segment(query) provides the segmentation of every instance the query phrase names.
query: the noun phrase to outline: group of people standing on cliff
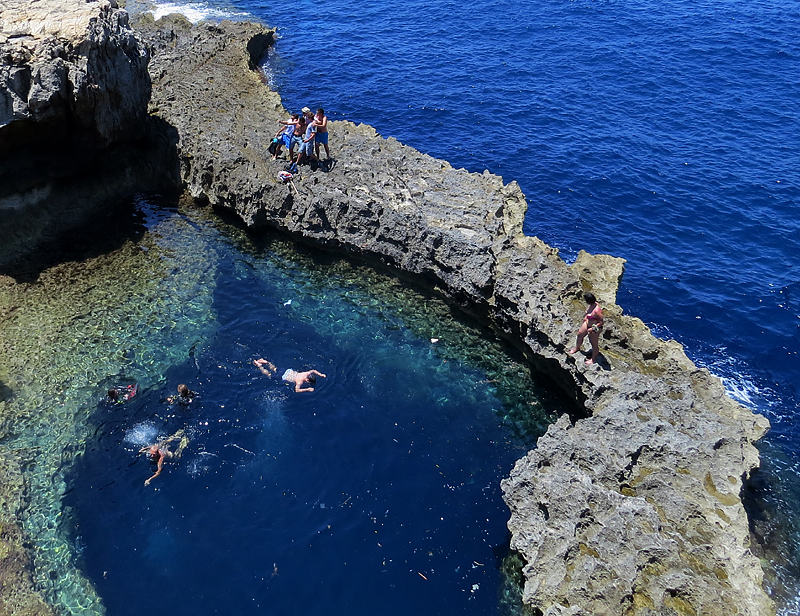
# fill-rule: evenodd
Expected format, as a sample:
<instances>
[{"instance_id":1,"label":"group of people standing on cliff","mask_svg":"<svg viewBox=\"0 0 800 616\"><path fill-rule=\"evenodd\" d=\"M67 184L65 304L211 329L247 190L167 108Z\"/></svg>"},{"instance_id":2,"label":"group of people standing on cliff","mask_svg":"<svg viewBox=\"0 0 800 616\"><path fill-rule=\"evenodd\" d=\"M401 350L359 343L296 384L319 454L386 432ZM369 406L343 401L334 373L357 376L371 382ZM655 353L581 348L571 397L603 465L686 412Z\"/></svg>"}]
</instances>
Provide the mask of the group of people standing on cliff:
<instances>
[{"instance_id":1,"label":"group of people standing on cliff","mask_svg":"<svg viewBox=\"0 0 800 616\"><path fill-rule=\"evenodd\" d=\"M271 147L274 161L280 155L282 146L287 148L290 162L298 165L308 162L319 163L321 147L325 148L326 158L331 158L328 143L328 120L323 108L318 108L315 115L308 107L304 107L300 114L291 114L290 119L277 121L283 126L278 131L273 139L274 151ZM294 150L297 146L298 152L296 158Z\"/></svg>"}]
</instances>

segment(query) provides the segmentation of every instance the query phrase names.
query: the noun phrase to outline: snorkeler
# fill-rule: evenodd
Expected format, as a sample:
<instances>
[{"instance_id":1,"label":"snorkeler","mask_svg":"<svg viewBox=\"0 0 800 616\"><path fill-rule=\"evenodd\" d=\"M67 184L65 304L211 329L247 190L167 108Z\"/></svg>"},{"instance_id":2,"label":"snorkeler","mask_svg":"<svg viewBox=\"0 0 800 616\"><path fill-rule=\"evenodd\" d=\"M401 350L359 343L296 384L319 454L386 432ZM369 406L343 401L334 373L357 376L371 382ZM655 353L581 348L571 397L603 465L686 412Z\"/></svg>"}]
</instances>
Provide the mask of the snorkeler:
<instances>
[{"instance_id":1,"label":"snorkeler","mask_svg":"<svg viewBox=\"0 0 800 616\"><path fill-rule=\"evenodd\" d=\"M190 441L182 428L173 435L150 446L146 446L141 448L139 453L147 453L152 463L157 464L157 469L155 473L143 483L146 487L152 480L161 474L165 460L170 459L176 459L180 457L183 451ZM177 448L174 453L170 451L167 445L171 442L176 440L180 440Z\"/></svg>"},{"instance_id":2,"label":"snorkeler","mask_svg":"<svg viewBox=\"0 0 800 616\"><path fill-rule=\"evenodd\" d=\"M167 398L167 403L172 404L177 403L183 405L189 405L198 395L197 393L191 390L184 384L179 384L177 388L178 395L174 395Z\"/></svg>"},{"instance_id":3,"label":"snorkeler","mask_svg":"<svg viewBox=\"0 0 800 616\"><path fill-rule=\"evenodd\" d=\"M112 403L122 403L135 396L138 391L138 384L130 384L132 385L116 386L108 389L105 401Z\"/></svg>"},{"instance_id":4,"label":"snorkeler","mask_svg":"<svg viewBox=\"0 0 800 616\"><path fill-rule=\"evenodd\" d=\"M292 369L287 369L281 377L284 381L295 384L295 392L314 392L314 387L302 387L306 383L316 383L316 375L326 379L326 375L316 370L312 370L301 372L296 371ZM266 359L258 359L253 362L265 376L272 376L277 373L277 367Z\"/></svg>"}]
</instances>

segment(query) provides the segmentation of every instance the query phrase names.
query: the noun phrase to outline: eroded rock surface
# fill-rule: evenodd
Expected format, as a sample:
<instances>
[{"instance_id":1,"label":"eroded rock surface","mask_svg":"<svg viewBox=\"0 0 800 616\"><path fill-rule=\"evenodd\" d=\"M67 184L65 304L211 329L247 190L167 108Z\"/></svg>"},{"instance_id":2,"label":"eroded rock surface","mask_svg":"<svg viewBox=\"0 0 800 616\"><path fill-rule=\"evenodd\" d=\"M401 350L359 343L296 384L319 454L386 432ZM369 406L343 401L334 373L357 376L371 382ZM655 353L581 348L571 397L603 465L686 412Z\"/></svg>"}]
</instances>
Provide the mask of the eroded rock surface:
<instances>
[{"instance_id":1,"label":"eroded rock surface","mask_svg":"<svg viewBox=\"0 0 800 616\"><path fill-rule=\"evenodd\" d=\"M99 203L133 190L130 160L137 158L124 145L142 138L149 127L146 114L150 93L147 49L128 24L128 14L117 6L115 0L1 0L0 5L0 263L25 248L32 249L40 238L78 223L88 204Z\"/></svg>"},{"instance_id":2,"label":"eroded rock surface","mask_svg":"<svg viewBox=\"0 0 800 616\"><path fill-rule=\"evenodd\" d=\"M38 122L56 120L60 123L75 123L87 133L96 132L96 137L106 144L141 133L141 123L150 93L147 69L148 53L128 25L128 14L118 7L115 0L64 1L44 0L4 0L0 7L0 128L16 121L32 120Z\"/></svg>"},{"instance_id":3,"label":"eroded rock surface","mask_svg":"<svg viewBox=\"0 0 800 616\"><path fill-rule=\"evenodd\" d=\"M570 267L551 246L521 232L527 204L518 186L493 175L467 173L379 135L371 127L344 122L330 123L332 163L316 173L304 168L292 187L277 179L283 163L271 161L264 150L286 112L253 67L272 40L272 32L254 24L191 25L175 16L155 26L145 18L141 23L156 54L149 70L154 84L149 130L161 125L163 146L174 146L180 180L194 196L238 214L249 225L277 228L307 242L384 262L425 279L517 344L537 368L550 374L586 411L584 418L562 416L502 484L511 515L512 547L526 558L524 602L545 614L771 614L774 608L762 588L760 564L750 552L747 518L740 499L743 483L759 462L753 443L768 428L767 422L727 398L718 380L689 361L678 343L657 340L640 320L624 315L614 301L624 262L616 258L584 254ZM4 125L0 133L11 144L20 128L67 125L79 141L89 134L94 147L121 127L98 111L88 125L77 119L82 97L96 81L80 79L80 21L61 16L59 27L25 25L20 6L38 10L51 0L28 3L5 0L0 17ZM581 355L567 355L583 310L582 291L593 290L604 304L606 319L600 365L586 366ZM5 524L0 554L18 559L19 574L0 571L16 587L25 587L26 558L13 524ZM113 38L115 23L128 41L122 16L113 5L90 1L84 5L98 10L90 30ZM0 209L46 202L51 186L32 184L0 196ZM23 488L12 460L3 460L9 493L0 498L5 521L17 513ZM48 50L51 69L41 69L38 90L27 86L21 58ZM116 56L123 66L109 72L132 70L145 52ZM0 153L7 179L13 161L6 150ZM29 613L47 613L34 599ZM59 12L51 5L39 22Z\"/></svg>"},{"instance_id":4,"label":"eroded rock surface","mask_svg":"<svg viewBox=\"0 0 800 616\"><path fill-rule=\"evenodd\" d=\"M312 243L378 260L425 278L518 344L537 367L551 374L588 412L583 419L560 418L502 484L511 513L512 547L526 558L524 601L544 614L771 614L775 610L762 588L762 570L749 549L748 521L740 499L744 481L759 464L754 442L768 429L768 422L727 398L719 380L690 362L677 342L657 340L640 320L624 315L614 301L623 260L583 254L569 267L550 246L521 232L527 202L515 182L506 185L499 176L468 173L381 136L368 126L331 122L330 146L335 160L323 171L302 168L294 189L277 179L283 163L270 161L265 148L286 111L252 68L272 34L252 24L189 25L174 17L149 35L160 50L150 68L155 89L150 111L177 128L181 178L192 195L237 213L248 225L278 228ZM586 366L582 355L568 356L583 309L581 293L592 289L604 304L606 319L600 365Z\"/></svg>"}]
</instances>

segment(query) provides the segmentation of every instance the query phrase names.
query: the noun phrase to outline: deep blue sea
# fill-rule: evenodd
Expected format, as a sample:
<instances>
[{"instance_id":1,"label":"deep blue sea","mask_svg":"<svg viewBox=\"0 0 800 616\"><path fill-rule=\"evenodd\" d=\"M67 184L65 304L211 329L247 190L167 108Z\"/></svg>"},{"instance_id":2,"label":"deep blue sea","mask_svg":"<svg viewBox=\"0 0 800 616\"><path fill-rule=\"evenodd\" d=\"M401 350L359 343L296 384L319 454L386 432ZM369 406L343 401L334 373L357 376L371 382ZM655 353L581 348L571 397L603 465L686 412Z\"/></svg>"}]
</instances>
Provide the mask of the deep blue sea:
<instances>
[{"instance_id":1,"label":"deep blue sea","mask_svg":"<svg viewBox=\"0 0 800 616\"><path fill-rule=\"evenodd\" d=\"M617 301L627 313L640 317L661 337L679 340L694 361L721 377L733 397L771 420L773 429L761 444L763 468L751 494L760 511L757 529L773 547L767 558L776 566L770 589L786 613L796 613L800 556L800 357L800 4L797 0L751 1L554 0L364 1L355 4L339 0L212 0L208 3L159 4L161 13L176 9L192 17L257 19L277 28L280 39L262 67L288 109L323 106L330 118L370 124L380 133L473 172L488 170L520 185L530 203L524 230L558 248L568 262L581 250L624 257L628 263ZM320 534L308 539L319 550L337 548L325 532L325 517L320 510ZM335 128L330 137L334 157L337 149Z\"/></svg>"}]
</instances>

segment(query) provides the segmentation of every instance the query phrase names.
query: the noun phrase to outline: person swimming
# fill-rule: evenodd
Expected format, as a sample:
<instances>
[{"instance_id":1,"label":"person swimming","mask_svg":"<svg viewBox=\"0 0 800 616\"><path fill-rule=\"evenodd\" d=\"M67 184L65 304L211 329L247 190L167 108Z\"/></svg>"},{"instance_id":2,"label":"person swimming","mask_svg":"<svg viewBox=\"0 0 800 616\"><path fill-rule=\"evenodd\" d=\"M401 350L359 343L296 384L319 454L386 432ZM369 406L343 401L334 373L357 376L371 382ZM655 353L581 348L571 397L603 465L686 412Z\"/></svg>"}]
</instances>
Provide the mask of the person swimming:
<instances>
[{"instance_id":1,"label":"person swimming","mask_svg":"<svg viewBox=\"0 0 800 616\"><path fill-rule=\"evenodd\" d=\"M180 384L177 388L178 394L167 398L167 403L172 404L177 403L185 406L191 404L195 398L199 397L197 393L191 390L184 384Z\"/></svg>"},{"instance_id":2,"label":"person swimming","mask_svg":"<svg viewBox=\"0 0 800 616\"><path fill-rule=\"evenodd\" d=\"M254 365L259 368L262 373L267 376L273 376L277 371L277 367L269 361L265 359L261 358L253 361Z\"/></svg>"},{"instance_id":3,"label":"person swimming","mask_svg":"<svg viewBox=\"0 0 800 616\"><path fill-rule=\"evenodd\" d=\"M281 377L284 381L295 384L295 392L314 392L314 387L302 387L307 383L315 383L317 376L327 379L326 375L314 369L302 372L299 372L293 369L287 369ZM253 362L265 376L272 376L277 373L277 367L266 359L258 359Z\"/></svg>"},{"instance_id":4,"label":"person swimming","mask_svg":"<svg viewBox=\"0 0 800 616\"><path fill-rule=\"evenodd\" d=\"M131 384L129 385L119 385L112 387L107 390L107 395L104 401L111 403L122 403L135 396L138 392L138 384Z\"/></svg>"},{"instance_id":5,"label":"person swimming","mask_svg":"<svg viewBox=\"0 0 800 616\"><path fill-rule=\"evenodd\" d=\"M157 468L156 472L143 483L147 487L153 479L160 475L163 469L164 462L169 459L176 459L180 457L185 447L189 444L189 440L182 428L171 436L152 445L140 448L140 453L146 453L152 463L156 464ZM178 446L174 452L170 451L168 444L176 440L180 440Z\"/></svg>"},{"instance_id":6,"label":"person swimming","mask_svg":"<svg viewBox=\"0 0 800 616\"><path fill-rule=\"evenodd\" d=\"M282 376L282 380L290 383L294 383L295 387L295 392L313 392L315 387L303 387L304 383L308 383L312 384L316 382L316 376L326 378L326 375L313 369L308 371L300 372L291 369L287 369Z\"/></svg>"}]
</instances>

